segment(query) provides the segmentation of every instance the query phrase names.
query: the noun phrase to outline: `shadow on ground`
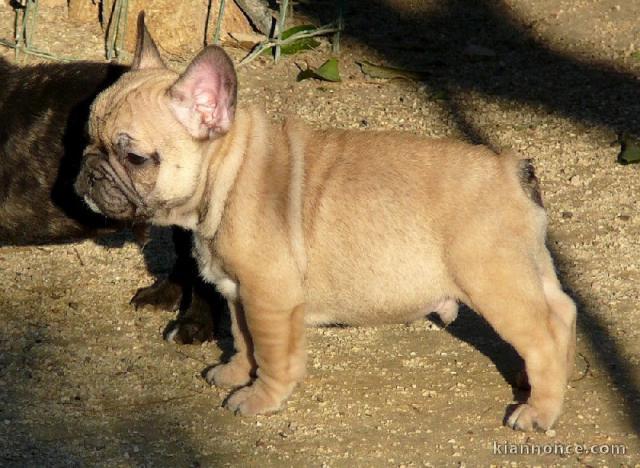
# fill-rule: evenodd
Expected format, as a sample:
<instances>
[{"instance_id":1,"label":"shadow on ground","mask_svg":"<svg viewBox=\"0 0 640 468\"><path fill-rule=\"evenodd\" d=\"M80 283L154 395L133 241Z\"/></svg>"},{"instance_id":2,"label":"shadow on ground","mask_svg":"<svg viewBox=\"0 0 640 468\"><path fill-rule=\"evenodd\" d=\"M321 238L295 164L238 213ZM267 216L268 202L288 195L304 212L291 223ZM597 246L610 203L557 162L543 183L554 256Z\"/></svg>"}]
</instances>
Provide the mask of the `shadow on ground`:
<instances>
[{"instance_id":1,"label":"shadow on ground","mask_svg":"<svg viewBox=\"0 0 640 468\"><path fill-rule=\"evenodd\" d=\"M624 405L628 419L628 424L636 434L640 434L640 391L637 378L638 372L624 355L622 348L610 331L598 311L592 309L576 290L575 285L568 284L560 274L560 279L563 283L568 293L575 300L578 310L577 333L586 339L589 347L596 359L598 368L604 371L617 390L617 397ZM562 255L550 245L555 261L562 261Z\"/></svg>"},{"instance_id":2,"label":"shadow on ground","mask_svg":"<svg viewBox=\"0 0 640 468\"><path fill-rule=\"evenodd\" d=\"M640 132L640 85L634 75L617 71L607 65L590 63L552 50L532 35L531 26L516 16L502 1L452 0L438 3L435 7L402 11L391 7L385 0L353 0L348 2L345 37L359 42L377 51L389 65L425 71L424 82L429 90L445 90L452 98L451 112L472 141L483 142L488 140L480 129L474 129L464 118L464 109L455 104L455 92L472 90L487 95L511 100L516 104L542 106L551 112L590 124L607 126L614 131ZM301 11L317 18L320 23L335 20L333 9L328 7L331 1L306 3L300 6ZM470 56L467 49L470 45L484 47L495 53L495 56Z\"/></svg>"},{"instance_id":3,"label":"shadow on ground","mask_svg":"<svg viewBox=\"0 0 640 468\"><path fill-rule=\"evenodd\" d=\"M524 362L510 345L502 340L486 320L463 304L459 310L458 318L446 328L446 331L455 337L471 345L492 361L506 382L514 388L514 397L522 396L516 389L518 373L524 368Z\"/></svg>"},{"instance_id":4,"label":"shadow on ground","mask_svg":"<svg viewBox=\"0 0 640 468\"><path fill-rule=\"evenodd\" d=\"M0 466L83 466L97 464L114 464L129 463L136 466L173 463L177 466L199 466L199 460L222 461L216 454L201 455L179 423L185 417L179 404L138 401L128 404L103 405L99 400L100 394L87 397L87 389L68 380L65 374L70 371L68 352L60 344L61 338L48 331L49 324L45 320L7 329L23 331L20 335L0 332L0 444ZM5 314L7 303L0 304L0 313ZM105 389L109 385L106 377L103 382Z\"/></svg>"}]
</instances>

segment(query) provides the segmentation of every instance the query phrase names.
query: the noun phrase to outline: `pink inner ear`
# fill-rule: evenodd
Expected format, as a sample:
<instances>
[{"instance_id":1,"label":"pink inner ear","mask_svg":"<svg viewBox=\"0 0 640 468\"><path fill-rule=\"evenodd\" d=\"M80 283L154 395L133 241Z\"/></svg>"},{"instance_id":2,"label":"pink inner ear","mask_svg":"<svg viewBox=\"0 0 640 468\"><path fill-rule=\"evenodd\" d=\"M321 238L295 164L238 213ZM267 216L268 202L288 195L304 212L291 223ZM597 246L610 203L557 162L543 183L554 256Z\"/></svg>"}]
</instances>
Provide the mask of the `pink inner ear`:
<instances>
[{"instance_id":1,"label":"pink inner ear","mask_svg":"<svg viewBox=\"0 0 640 468\"><path fill-rule=\"evenodd\" d=\"M196 89L194 97L195 105L195 110L201 114L202 122L208 126L212 126L215 124L216 116L216 102L215 95L212 91Z\"/></svg>"},{"instance_id":2,"label":"pink inner ear","mask_svg":"<svg viewBox=\"0 0 640 468\"><path fill-rule=\"evenodd\" d=\"M172 105L178 119L196 138L202 138L213 133L226 133L231 127L235 111L236 87L236 79L233 65L222 49L213 46L203 50L187 68L185 72L171 88Z\"/></svg>"},{"instance_id":3,"label":"pink inner ear","mask_svg":"<svg viewBox=\"0 0 640 468\"><path fill-rule=\"evenodd\" d=\"M195 66L192 71L193 89L193 97L195 110L201 115L201 122L210 128L216 127L220 118L218 110L220 103L217 102L220 96L220 84L219 79L214 70L207 63L200 63Z\"/></svg>"},{"instance_id":4,"label":"pink inner ear","mask_svg":"<svg viewBox=\"0 0 640 468\"><path fill-rule=\"evenodd\" d=\"M207 83L203 80L196 84L193 93L194 110L200 115L201 121L208 128L215 131L222 131L226 132L231 124L231 118L226 107L227 102L219 102L222 95L218 81L214 79L210 79Z\"/></svg>"}]
</instances>

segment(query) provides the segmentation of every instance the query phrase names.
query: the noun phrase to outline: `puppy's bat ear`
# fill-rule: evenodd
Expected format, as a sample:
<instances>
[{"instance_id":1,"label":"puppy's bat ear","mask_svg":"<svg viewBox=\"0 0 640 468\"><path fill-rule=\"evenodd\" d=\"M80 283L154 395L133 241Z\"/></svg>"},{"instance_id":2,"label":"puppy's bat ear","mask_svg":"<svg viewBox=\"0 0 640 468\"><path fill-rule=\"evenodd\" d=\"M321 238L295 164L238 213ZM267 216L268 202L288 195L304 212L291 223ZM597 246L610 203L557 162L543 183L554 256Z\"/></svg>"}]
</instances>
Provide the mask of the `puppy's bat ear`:
<instances>
[{"instance_id":1,"label":"puppy's bat ear","mask_svg":"<svg viewBox=\"0 0 640 468\"><path fill-rule=\"evenodd\" d=\"M216 134L224 134L230 129L235 115L237 92L237 78L233 64L229 56L219 46L209 46L200 52L189 65L185 71L169 90L171 101L171 107L176 118L189 132L193 137L198 139L211 138Z\"/></svg>"},{"instance_id":2,"label":"puppy's bat ear","mask_svg":"<svg viewBox=\"0 0 640 468\"><path fill-rule=\"evenodd\" d=\"M137 32L136 47L132 64L130 69L134 70L156 68L164 68L165 64L162 60L156 45L145 25L145 16L144 11L141 11L138 16L137 23Z\"/></svg>"}]
</instances>

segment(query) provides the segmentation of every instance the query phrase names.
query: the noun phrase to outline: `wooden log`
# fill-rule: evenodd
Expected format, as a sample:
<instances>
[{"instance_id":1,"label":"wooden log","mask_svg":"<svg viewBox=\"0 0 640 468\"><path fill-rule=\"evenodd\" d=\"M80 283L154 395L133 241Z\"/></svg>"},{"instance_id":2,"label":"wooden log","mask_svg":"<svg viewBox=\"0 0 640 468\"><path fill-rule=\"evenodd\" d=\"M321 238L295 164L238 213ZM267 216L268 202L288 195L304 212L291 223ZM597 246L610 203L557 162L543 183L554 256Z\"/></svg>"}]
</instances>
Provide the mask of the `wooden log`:
<instances>
[{"instance_id":1,"label":"wooden log","mask_svg":"<svg viewBox=\"0 0 640 468\"><path fill-rule=\"evenodd\" d=\"M50 8L57 7L67 7L68 0L40 0L39 3L40 7ZM90 0L86 0L90 2L92 1ZM6 3L11 3L7 1Z\"/></svg>"},{"instance_id":2,"label":"wooden log","mask_svg":"<svg viewBox=\"0 0 640 468\"><path fill-rule=\"evenodd\" d=\"M124 46L125 50L132 52L135 46L136 24L135 20L139 11L144 10L147 26L159 47L166 52L173 55L182 56L192 54L197 51L206 44L212 43L219 6L219 0L182 0L178 2L174 0L128 0L128 7ZM254 31L249 21L233 1L227 1L221 36L223 42L227 39L229 32L248 33ZM115 0L102 0L106 3Z\"/></svg>"}]
</instances>

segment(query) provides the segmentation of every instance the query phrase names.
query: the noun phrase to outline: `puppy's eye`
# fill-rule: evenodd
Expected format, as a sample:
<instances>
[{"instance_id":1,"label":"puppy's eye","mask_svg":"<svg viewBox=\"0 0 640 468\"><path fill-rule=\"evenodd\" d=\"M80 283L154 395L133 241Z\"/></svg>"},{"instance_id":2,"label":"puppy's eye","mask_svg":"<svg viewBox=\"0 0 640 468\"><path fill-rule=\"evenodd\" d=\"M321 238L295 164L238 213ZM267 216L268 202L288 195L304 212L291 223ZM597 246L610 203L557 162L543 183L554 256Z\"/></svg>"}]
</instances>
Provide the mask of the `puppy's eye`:
<instances>
[{"instance_id":1,"label":"puppy's eye","mask_svg":"<svg viewBox=\"0 0 640 468\"><path fill-rule=\"evenodd\" d=\"M147 162L147 158L143 156L133 153L129 152L126 156L126 160L133 165L139 166Z\"/></svg>"}]
</instances>

